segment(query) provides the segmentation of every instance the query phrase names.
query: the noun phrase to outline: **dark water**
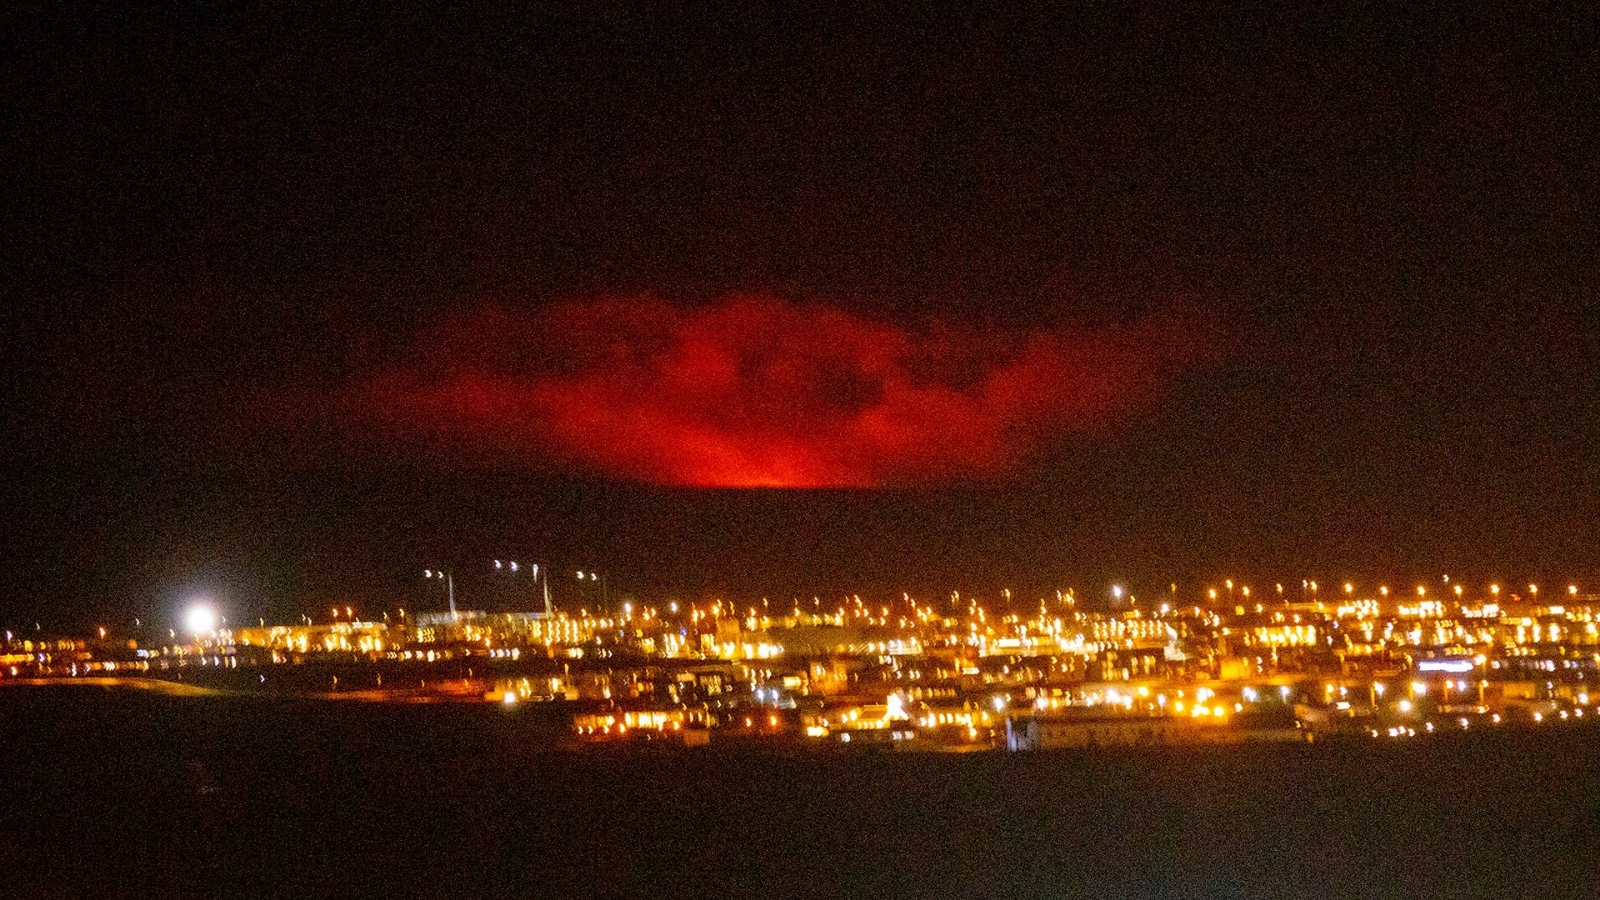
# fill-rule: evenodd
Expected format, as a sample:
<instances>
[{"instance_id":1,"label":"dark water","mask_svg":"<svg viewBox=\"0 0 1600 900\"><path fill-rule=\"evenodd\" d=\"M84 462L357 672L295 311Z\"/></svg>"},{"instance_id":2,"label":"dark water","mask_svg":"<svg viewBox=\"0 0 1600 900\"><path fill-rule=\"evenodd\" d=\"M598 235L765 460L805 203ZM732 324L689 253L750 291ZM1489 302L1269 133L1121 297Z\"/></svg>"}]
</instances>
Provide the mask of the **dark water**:
<instances>
[{"instance_id":1,"label":"dark water","mask_svg":"<svg viewBox=\"0 0 1600 900\"><path fill-rule=\"evenodd\" d=\"M1600 897L1600 730L1585 728L1485 732L1401 743L945 756L884 752L807 754L770 748L548 752L535 719L492 707L413 707L168 697L84 689L0 690L0 895L43 897L304 896L1081 897Z\"/></svg>"}]
</instances>

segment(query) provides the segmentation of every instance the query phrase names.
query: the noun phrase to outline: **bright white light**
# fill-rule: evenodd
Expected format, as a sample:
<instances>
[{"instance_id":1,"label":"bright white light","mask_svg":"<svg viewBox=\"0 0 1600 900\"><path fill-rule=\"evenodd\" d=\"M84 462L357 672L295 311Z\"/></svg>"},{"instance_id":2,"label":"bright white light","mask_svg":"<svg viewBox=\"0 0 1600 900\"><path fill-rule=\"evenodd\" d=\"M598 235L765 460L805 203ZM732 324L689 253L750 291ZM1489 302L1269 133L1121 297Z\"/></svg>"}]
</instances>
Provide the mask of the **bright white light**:
<instances>
[{"instance_id":1,"label":"bright white light","mask_svg":"<svg viewBox=\"0 0 1600 900\"><path fill-rule=\"evenodd\" d=\"M885 720L903 720L910 717L905 711L903 698L898 694L890 694L886 699L886 707Z\"/></svg>"},{"instance_id":2,"label":"bright white light","mask_svg":"<svg viewBox=\"0 0 1600 900\"><path fill-rule=\"evenodd\" d=\"M218 618L216 611L210 606L205 604L195 604L189 608L185 615L185 626L188 631L197 636L214 632L217 626Z\"/></svg>"}]
</instances>

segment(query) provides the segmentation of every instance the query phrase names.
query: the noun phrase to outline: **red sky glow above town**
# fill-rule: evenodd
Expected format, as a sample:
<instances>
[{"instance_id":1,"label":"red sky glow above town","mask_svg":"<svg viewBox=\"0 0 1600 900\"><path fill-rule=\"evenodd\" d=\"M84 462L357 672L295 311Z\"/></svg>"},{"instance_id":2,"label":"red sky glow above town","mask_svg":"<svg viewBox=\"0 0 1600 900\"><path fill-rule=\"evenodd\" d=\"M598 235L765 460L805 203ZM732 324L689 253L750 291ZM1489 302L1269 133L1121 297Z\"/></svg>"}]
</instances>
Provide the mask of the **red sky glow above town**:
<instances>
[{"instance_id":1,"label":"red sky glow above town","mask_svg":"<svg viewBox=\"0 0 1600 900\"><path fill-rule=\"evenodd\" d=\"M404 362L366 377L348 394L360 422L472 454L667 486L722 488L858 488L925 485L1010 476L1063 431L1109 427L1158 390L1195 349L1171 323L1138 322L1115 327L1024 330L954 326L914 330L824 306L757 297L736 297L689 309L649 298L566 302L534 314L486 304L428 331Z\"/></svg>"}]
</instances>

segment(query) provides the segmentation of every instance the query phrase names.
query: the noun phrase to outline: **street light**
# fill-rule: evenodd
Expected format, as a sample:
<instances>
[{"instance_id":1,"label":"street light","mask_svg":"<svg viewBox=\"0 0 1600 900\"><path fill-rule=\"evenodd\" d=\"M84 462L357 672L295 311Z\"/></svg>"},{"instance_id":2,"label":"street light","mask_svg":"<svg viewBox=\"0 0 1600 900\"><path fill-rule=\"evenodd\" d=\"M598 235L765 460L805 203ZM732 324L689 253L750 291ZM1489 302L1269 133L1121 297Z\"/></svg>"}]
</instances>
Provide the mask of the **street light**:
<instances>
[{"instance_id":1,"label":"street light","mask_svg":"<svg viewBox=\"0 0 1600 900\"><path fill-rule=\"evenodd\" d=\"M580 571L576 571L576 580L580 582L588 581L599 583L600 591L600 601L603 608L607 608L609 604L609 596L608 583L605 573L594 571Z\"/></svg>"},{"instance_id":2,"label":"street light","mask_svg":"<svg viewBox=\"0 0 1600 900\"><path fill-rule=\"evenodd\" d=\"M196 638L213 633L217 628L218 616L214 608L205 602L197 602L188 608L184 618L185 628Z\"/></svg>"},{"instance_id":3,"label":"street light","mask_svg":"<svg viewBox=\"0 0 1600 900\"><path fill-rule=\"evenodd\" d=\"M453 590L453 574L448 570L439 570L427 569L424 574L427 579L441 579L446 583L449 611L453 619L457 617L457 613Z\"/></svg>"},{"instance_id":4,"label":"street light","mask_svg":"<svg viewBox=\"0 0 1600 900\"><path fill-rule=\"evenodd\" d=\"M553 609L549 584L549 574L546 568L542 582L540 577L541 569L540 564L534 563L527 567L536 587L542 586L542 591L546 617L553 615ZM520 575L523 569L522 564L515 560L497 560L493 561L496 569L508 570L512 575Z\"/></svg>"}]
</instances>

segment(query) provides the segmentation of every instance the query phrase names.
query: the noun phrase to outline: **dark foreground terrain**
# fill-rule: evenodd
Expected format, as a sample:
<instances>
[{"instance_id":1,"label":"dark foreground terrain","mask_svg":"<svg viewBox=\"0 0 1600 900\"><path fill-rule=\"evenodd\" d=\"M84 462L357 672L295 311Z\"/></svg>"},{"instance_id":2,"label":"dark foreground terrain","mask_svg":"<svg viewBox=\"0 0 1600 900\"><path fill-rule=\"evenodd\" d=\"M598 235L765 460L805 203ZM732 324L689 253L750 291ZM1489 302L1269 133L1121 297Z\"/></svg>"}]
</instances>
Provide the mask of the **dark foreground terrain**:
<instances>
[{"instance_id":1,"label":"dark foreground terrain","mask_svg":"<svg viewBox=\"0 0 1600 900\"><path fill-rule=\"evenodd\" d=\"M1600 731L1586 727L1491 731L1398 742L951 756L864 752L805 753L771 748L541 750L541 726L516 711L484 706L410 706L179 697L81 688L0 689L0 895L34 897L329 896L1060 897L1600 897Z\"/></svg>"}]
</instances>

